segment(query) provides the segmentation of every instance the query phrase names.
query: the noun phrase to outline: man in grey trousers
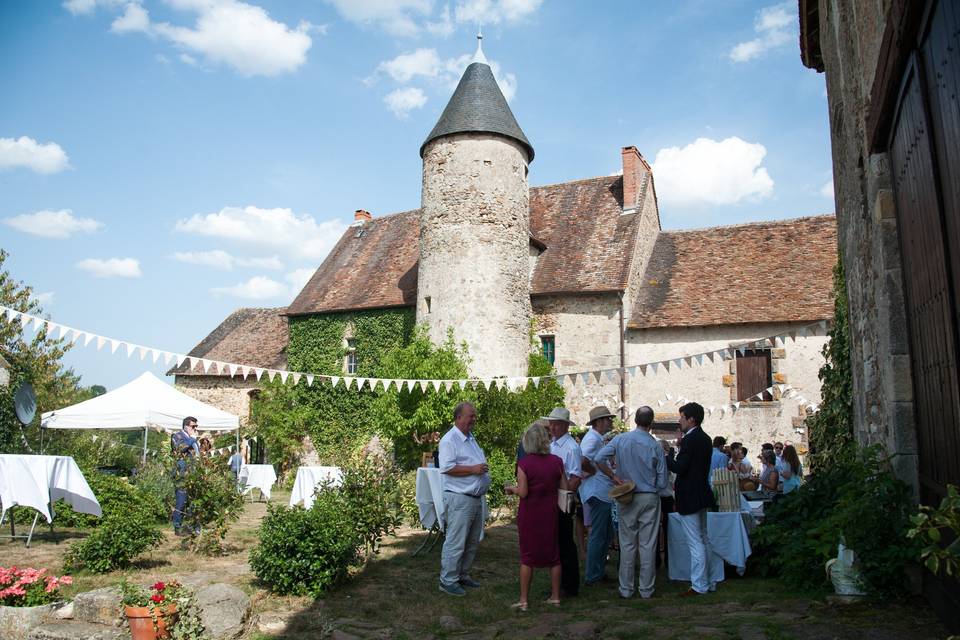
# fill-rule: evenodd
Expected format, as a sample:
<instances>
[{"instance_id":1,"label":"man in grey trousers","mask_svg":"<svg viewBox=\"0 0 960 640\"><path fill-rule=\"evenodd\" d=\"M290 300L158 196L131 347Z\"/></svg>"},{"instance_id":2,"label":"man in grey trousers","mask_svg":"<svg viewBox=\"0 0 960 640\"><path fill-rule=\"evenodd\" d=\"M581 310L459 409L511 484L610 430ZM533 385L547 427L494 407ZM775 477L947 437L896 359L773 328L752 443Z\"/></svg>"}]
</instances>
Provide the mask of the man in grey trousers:
<instances>
[{"instance_id":1,"label":"man in grey trousers","mask_svg":"<svg viewBox=\"0 0 960 640\"><path fill-rule=\"evenodd\" d=\"M667 486L668 476L665 454L660 444L650 433L654 418L654 411L645 405L636 411L635 421L637 426L635 430L617 435L597 453L595 460L598 470L609 477L616 486L631 480L635 485L632 501L628 503L621 502L618 507L620 554L619 591L621 598L631 598L636 584L642 598L649 598L653 596L656 573L656 555L660 521L660 492ZM615 475L609 467L609 461L616 456L617 471ZM639 560L639 581L636 577L636 565Z\"/></svg>"},{"instance_id":2,"label":"man in grey trousers","mask_svg":"<svg viewBox=\"0 0 960 640\"><path fill-rule=\"evenodd\" d=\"M443 437L439 444L439 459L444 501L445 538L442 550L439 590L451 596L465 596L464 587L475 588L481 585L469 575L478 546L483 526L483 499L490 486L489 468L484 454L472 434L477 412L472 404L465 402L457 405L454 411L454 425Z\"/></svg>"}]
</instances>

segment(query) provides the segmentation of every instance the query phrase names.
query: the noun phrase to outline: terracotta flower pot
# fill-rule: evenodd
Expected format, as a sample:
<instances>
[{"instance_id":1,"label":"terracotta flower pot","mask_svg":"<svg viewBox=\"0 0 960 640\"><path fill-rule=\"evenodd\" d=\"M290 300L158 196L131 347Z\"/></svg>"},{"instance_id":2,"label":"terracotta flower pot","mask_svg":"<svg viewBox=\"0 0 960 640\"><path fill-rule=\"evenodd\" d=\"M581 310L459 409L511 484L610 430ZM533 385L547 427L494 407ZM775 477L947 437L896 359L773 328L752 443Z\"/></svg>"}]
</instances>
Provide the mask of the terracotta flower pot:
<instances>
[{"instance_id":1,"label":"terracotta flower pot","mask_svg":"<svg viewBox=\"0 0 960 640\"><path fill-rule=\"evenodd\" d=\"M166 607L159 607L155 609L156 621L156 627L154 623L154 617L151 613L150 607L141 607L125 606L124 610L130 629L132 640L156 640L169 637L169 628L175 624L177 615L176 605L171 604Z\"/></svg>"}]
</instances>

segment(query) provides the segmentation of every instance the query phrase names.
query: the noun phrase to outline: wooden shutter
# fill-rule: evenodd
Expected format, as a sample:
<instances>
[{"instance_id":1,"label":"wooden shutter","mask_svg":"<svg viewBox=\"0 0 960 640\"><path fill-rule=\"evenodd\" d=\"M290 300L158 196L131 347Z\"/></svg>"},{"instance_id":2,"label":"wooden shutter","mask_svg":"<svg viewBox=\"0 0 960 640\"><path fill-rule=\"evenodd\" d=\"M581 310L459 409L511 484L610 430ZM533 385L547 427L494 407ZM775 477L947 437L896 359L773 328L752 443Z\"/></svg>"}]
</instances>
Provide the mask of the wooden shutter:
<instances>
[{"instance_id":1,"label":"wooden shutter","mask_svg":"<svg viewBox=\"0 0 960 640\"><path fill-rule=\"evenodd\" d=\"M743 354L737 353L736 363L737 393L738 400L747 400L771 386L771 363L769 350L746 350ZM768 392L764 392L763 401L772 401L772 395ZM758 401L757 397L751 400Z\"/></svg>"}]
</instances>

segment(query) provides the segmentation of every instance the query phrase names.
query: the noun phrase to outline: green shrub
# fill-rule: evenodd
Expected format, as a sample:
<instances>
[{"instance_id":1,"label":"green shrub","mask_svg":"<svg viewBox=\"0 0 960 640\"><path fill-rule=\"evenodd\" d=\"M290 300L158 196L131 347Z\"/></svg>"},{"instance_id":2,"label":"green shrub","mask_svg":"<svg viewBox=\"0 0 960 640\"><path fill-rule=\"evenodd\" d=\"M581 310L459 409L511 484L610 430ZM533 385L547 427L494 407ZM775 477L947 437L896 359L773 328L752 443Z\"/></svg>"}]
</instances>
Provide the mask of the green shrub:
<instances>
[{"instance_id":1,"label":"green shrub","mask_svg":"<svg viewBox=\"0 0 960 640\"><path fill-rule=\"evenodd\" d=\"M403 473L400 477L398 485L400 505L399 504L400 513L404 522L411 526L419 526L419 507L416 501L416 482L417 470L414 469Z\"/></svg>"},{"instance_id":2,"label":"green shrub","mask_svg":"<svg viewBox=\"0 0 960 640\"><path fill-rule=\"evenodd\" d=\"M496 509L506 505L506 495L504 489L505 484L515 484L515 462L513 458L508 456L498 449L494 449L486 456L489 468L491 483L487 496L488 505L490 509Z\"/></svg>"},{"instance_id":3,"label":"green shrub","mask_svg":"<svg viewBox=\"0 0 960 640\"><path fill-rule=\"evenodd\" d=\"M72 545L65 558L65 570L72 571L83 568L94 573L104 573L128 567L137 555L159 544L163 537L153 522L149 513L132 502L123 513L115 512L105 517L98 527L87 538Z\"/></svg>"},{"instance_id":4,"label":"green shrub","mask_svg":"<svg viewBox=\"0 0 960 640\"><path fill-rule=\"evenodd\" d=\"M132 481L137 493L145 508L156 522L165 523L170 520L174 504L173 458L167 454L149 458L137 468L137 472Z\"/></svg>"},{"instance_id":5,"label":"green shrub","mask_svg":"<svg viewBox=\"0 0 960 640\"><path fill-rule=\"evenodd\" d=\"M393 533L400 521L400 476L396 469L374 458L354 462L344 468L343 484L339 487L328 487L318 492L312 507L307 509L268 505L268 513L259 530L259 543L250 553L250 565L257 577L276 593L318 596L348 576L350 568L361 564L369 554L376 553L383 536Z\"/></svg>"},{"instance_id":6,"label":"green shrub","mask_svg":"<svg viewBox=\"0 0 960 640\"><path fill-rule=\"evenodd\" d=\"M904 583L903 565L916 557L915 544L906 537L913 508L910 489L892 474L876 448L865 448L851 461L820 472L795 491L783 496L767 509L765 522L753 533L751 567L766 575L779 575L789 584L802 588L822 588L829 584L823 567L828 559L836 556L838 543L842 540L847 547L856 552L864 589L874 596L883 597L902 592Z\"/></svg>"},{"instance_id":7,"label":"green shrub","mask_svg":"<svg viewBox=\"0 0 960 640\"><path fill-rule=\"evenodd\" d=\"M238 519L243 509L243 498L237 489L236 482L228 467L228 460L224 457L203 457L192 462L185 477L180 480L188 495L188 503L182 526L191 533L189 543L194 551L209 555L219 554L224 550L222 544L231 523Z\"/></svg>"},{"instance_id":8,"label":"green shrub","mask_svg":"<svg viewBox=\"0 0 960 640\"><path fill-rule=\"evenodd\" d=\"M126 513L132 503L140 501L134 487L125 479L105 473L96 471L89 471L84 474L91 489L100 504L103 514L100 518L92 515L76 512L67 504L61 500L57 501L54 505L55 514L55 522L58 526L76 528L87 528L99 526L109 515Z\"/></svg>"}]
</instances>

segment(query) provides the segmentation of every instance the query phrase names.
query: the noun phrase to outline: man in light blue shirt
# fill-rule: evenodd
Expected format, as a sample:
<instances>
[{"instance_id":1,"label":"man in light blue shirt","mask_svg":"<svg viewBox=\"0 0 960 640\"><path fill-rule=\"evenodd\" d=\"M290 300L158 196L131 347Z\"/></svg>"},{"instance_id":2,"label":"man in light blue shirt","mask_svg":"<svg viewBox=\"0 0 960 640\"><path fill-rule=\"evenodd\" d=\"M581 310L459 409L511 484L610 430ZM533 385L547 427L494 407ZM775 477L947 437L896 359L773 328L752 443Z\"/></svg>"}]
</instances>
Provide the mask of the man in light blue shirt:
<instances>
[{"instance_id":1,"label":"man in light blue shirt","mask_svg":"<svg viewBox=\"0 0 960 640\"><path fill-rule=\"evenodd\" d=\"M483 498L490 486L489 468L483 452L472 435L477 413L473 405L467 402L458 404L454 410L454 424L439 442L439 458L444 500L445 537L441 555L440 591L452 596L465 596L464 587L475 588L481 585L469 575L475 557L483 527Z\"/></svg>"},{"instance_id":2,"label":"man in light blue shirt","mask_svg":"<svg viewBox=\"0 0 960 640\"><path fill-rule=\"evenodd\" d=\"M641 596L646 599L653 596L656 573L656 555L660 521L660 492L667 488L668 474L665 454L661 445L650 433L654 418L653 409L645 405L636 411L635 421L638 426L635 430L618 435L598 452L595 458L598 470L609 477L616 486L629 481L635 484L632 500L620 502L618 509L620 553L619 591L621 598L629 598L633 595L635 583ZM615 475L609 468L610 459L616 458L617 470ZM637 581L635 567L639 558L639 581Z\"/></svg>"},{"instance_id":3,"label":"man in light blue shirt","mask_svg":"<svg viewBox=\"0 0 960 640\"><path fill-rule=\"evenodd\" d=\"M605 579L605 564L613 530L612 517L612 501L608 494L613 485L611 479L599 470L591 475L586 475L580 487L580 497L584 506L585 524L590 527L587 545L587 554L585 568L585 585L590 586L598 584ZM605 405L591 409L587 423L591 428L584 436L581 442L582 457L591 467L595 467L595 456L604 445L604 436L612 429L614 416Z\"/></svg>"},{"instance_id":4,"label":"man in light blue shirt","mask_svg":"<svg viewBox=\"0 0 960 640\"><path fill-rule=\"evenodd\" d=\"M572 424L569 412L566 408L558 407L553 410L550 415L542 418L548 421L550 434L554 437L549 450L563 461L564 470L569 491L578 491L582 478L582 453L579 445L567 431ZM561 564L561 588L568 597L578 596L579 591L579 556L574 537L573 514L565 513L558 508L558 539Z\"/></svg>"},{"instance_id":5,"label":"man in light blue shirt","mask_svg":"<svg viewBox=\"0 0 960 640\"><path fill-rule=\"evenodd\" d=\"M712 441L713 449L711 455L711 464L709 474L709 482L712 488L712 477L714 469L726 469L730 460L728 456L724 453L723 448L726 444L726 439L721 436L715 436Z\"/></svg>"}]
</instances>

